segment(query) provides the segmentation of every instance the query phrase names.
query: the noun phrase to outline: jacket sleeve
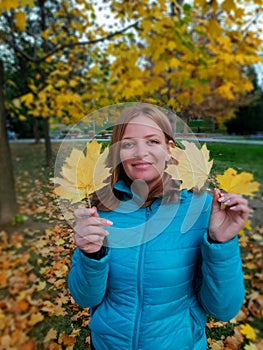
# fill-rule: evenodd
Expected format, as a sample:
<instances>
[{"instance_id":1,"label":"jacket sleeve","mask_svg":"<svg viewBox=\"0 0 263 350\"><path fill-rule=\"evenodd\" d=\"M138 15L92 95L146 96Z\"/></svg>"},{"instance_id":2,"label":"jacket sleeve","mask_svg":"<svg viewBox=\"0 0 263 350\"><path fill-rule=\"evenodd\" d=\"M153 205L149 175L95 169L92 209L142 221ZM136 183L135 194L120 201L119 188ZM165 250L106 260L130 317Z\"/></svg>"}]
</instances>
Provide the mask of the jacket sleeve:
<instances>
[{"instance_id":1,"label":"jacket sleeve","mask_svg":"<svg viewBox=\"0 0 263 350\"><path fill-rule=\"evenodd\" d=\"M242 306L244 300L245 292L241 258L240 257L240 250L237 236L230 241L218 244L210 244L207 240L207 235L205 235L203 241L201 249L202 257L201 273L202 277L199 292L199 300L205 311L214 317L223 321L228 321L236 316Z\"/></svg>"},{"instance_id":2,"label":"jacket sleeve","mask_svg":"<svg viewBox=\"0 0 263 350\"><path fill-rule=\"evenodd\" d=\"M76 303L82 307L93 307L101 303L104 297L106 291L109 267L109 259L110 251L108 250L106 254L103 258L99 260L95 260L88 257L77 247L72 258L72 263L70 271L68 277L68 286L71 294Z\"/></svg>"}]
</instances>

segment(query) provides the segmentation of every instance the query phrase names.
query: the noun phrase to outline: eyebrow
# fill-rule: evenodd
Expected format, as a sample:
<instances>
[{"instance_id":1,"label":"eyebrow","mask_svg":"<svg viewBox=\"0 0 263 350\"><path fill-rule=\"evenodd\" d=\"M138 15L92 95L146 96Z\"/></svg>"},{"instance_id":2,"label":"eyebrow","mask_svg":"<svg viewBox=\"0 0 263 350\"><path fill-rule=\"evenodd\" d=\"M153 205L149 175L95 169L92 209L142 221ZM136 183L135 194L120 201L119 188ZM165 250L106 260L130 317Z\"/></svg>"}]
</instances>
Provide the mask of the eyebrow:
<instances>
[{"instance_id":1,"label":"eyebrow","mask_svg":"<svg viewBox=\"0 0 263 350\"><path fill-rule=\"evenodd\" d=\"M157 134L150 134L148 135L147 135L143 138L148 138L155 137L159 138L161 136ZM132 139L137 138L139 137L129 136L131 137L128 136L123 138L124 139Z\"/></svg>"}]
</instances>

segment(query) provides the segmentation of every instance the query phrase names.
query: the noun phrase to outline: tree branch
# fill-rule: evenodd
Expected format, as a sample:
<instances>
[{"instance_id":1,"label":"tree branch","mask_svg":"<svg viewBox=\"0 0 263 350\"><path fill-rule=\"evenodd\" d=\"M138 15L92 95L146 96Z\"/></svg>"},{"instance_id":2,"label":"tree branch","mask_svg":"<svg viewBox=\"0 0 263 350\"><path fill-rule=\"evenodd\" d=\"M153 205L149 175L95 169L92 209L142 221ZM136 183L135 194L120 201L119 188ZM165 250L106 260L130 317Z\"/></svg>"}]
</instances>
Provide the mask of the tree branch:
<instances>
[{"instance_id":1,"label":"tree branch","mask_svg":"<svg viewBox=\"0 0 263 350\"><path fill-rule=\"evenodd\" d=\"M108 40L125 32L129 29L137 26L139 22L139 20L134 23L129 25L126 27L122 29L109 34L103 37L92 40L85 41L81 42L67 43L63 43L58 45L48 52L42 57L41 58L33 57L29 55L18 46L15 42L11 42L6 38L2 38L5 42L7 44L11 46L16 52L20 54L27 59L27 60L38 64L42 62L49 57L60 51L61 51L66 48L71 48L77 46L85 46L92 45Z\"/></svg>"}]
</instances>

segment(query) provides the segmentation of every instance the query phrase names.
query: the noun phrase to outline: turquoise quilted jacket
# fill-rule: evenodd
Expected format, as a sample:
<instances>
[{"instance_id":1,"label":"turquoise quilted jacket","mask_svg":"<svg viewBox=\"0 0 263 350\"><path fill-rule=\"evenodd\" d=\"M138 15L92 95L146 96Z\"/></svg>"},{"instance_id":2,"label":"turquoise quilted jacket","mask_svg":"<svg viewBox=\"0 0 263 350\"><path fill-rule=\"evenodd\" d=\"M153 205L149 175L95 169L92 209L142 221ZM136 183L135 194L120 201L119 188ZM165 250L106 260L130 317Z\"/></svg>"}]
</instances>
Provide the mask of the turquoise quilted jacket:
<instances>
[{"instance_id":1,"label":"turquoise quilted jacket","mask_svg":"<svg viewBox=\"0 0 263 350\"><path fill-rule=\"evenodd\" d=\"M210 244L207 240L207 232L211 207L211 196L207 194L196 195L189 191L182 191L178 203L165 204L157 198L150 207L140 207L128 188L121 181L116 187L125 194L125 199L113 212L99 212L100 216L113 221L113 226L109 230L107 253L101 260L90 259L77 247L72 258L72 264L68 278L68 286L75 301L82 307L90 307L92 316L89 325L95 350L205 350L207 346L205 331L207 313L223 321L229 320L237 314L242 305L244 297L244 289L242 267L237 237L222 244Z\"/></svg>"}]
</instances>

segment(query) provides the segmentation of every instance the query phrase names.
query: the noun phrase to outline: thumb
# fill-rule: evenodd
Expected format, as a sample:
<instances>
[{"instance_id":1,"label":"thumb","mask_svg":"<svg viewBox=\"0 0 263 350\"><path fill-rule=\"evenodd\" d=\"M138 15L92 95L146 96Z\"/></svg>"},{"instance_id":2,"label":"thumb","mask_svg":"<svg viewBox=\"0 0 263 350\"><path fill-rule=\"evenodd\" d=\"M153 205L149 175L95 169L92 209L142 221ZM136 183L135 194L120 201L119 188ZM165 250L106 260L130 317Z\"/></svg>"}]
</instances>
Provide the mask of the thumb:
<instances>
[{"instance_id":1,"label":"thumb","mask_svg":"<svg viewBox=\"0 0 263 350\"><path fill-rule=\"evenodd\" d=\"M218 200L222 195L221 191L217 188L214 189L212 204L213 209L220 209L221 205L220 201L219 203Z\"/></svg>"},{"instance_id":2,"label":"thumb","mask_svg":"<svg viewBox=\"0 0 263 350\"><path fill-rule=\"evenodd\" d=\"M97 209L94 205L91 209L90 207L89 214L89 216L94 217L99 217L97 210Z\"/></svg>"}]
</instances>

